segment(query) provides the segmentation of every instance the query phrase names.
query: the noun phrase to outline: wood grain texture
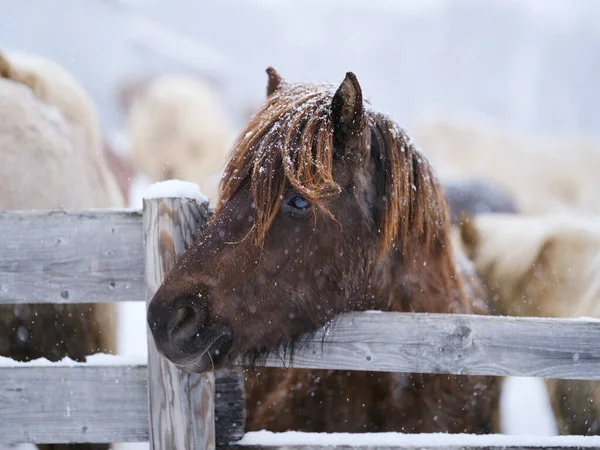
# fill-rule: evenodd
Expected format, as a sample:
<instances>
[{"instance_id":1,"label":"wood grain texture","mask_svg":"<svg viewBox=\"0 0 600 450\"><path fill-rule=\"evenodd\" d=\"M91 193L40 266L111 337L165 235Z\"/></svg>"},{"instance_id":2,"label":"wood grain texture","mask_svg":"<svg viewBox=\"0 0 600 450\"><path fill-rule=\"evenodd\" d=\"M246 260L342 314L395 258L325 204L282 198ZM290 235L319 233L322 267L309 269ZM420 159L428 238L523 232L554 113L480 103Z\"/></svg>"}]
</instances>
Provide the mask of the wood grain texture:
<instances>
[{"instance_id":1,"label":"wood grain texture","mask_svg":"<svg viewBox=\"0 0 600 450\"><path fill-rule=\"evenodd\" d=\"M121 210L92 210L80 212L48 211L15 211L0 213L0 303L96 303L100 302L141 301L145 300L142 218L139 211Z\"/></svg>"},{"instance_id":2,"label":"wood grain texture","mask_svg":"<svg viewBox=\"0 0 600 450\"><path fill-rule=\"evenodd\" d=\"M243 437L245 426L245 403L244 380L243 374L240 370L216 371L215 392L215 428L216 442L217 446L224 444L228 444L239 440Z\"/></svg>"},{"instance_id":3,"label":"wood grain texture","mask_svg":"<svg viewBox=\"0 0 600 450\"><path fill-rule=\"evenodd\" d=\"M27 443L104 443L148 440L147 373L145 366L121 367L117 366L91 367L28 367L0 368L0 443L6 444Z\"/></svg>"},{"instance_id":4,"label":"wood grain texture","mask_svg":"<svg viewBox=\"0 0 600 450\"><path fill-rule=\"evenodd\" d=\"M419 373L434 373L536 377L600 380L600 321L570 320L439 314L384 313L350 313L342 316L330 326L320 330L296 348L292 359L282 351L266 360L265 365L273 367L288 366L303 368Z\"/></svg>"},{"instance_id":5,"label":"wood grain texture","mask_svg":"<svg viewBox=\"0 0 600 450\"><path fill-rule=\"evenodd\" d=\"M86 443L147 442L149 437L147 367L140 366L18 367L0 367L0 444L39 443ZM244 434L243 411L243 380L240 371L216 372L215 418L216 442L225 444L239 440Z\"/></svg>"},{"instance_id":6,"label":"wood grain texture","mask_svg":"<svg viewBox=\"0 0 600 450\"><path fill-rule=\"evenodd\" d=\"M151 334L148 334L148 367L149 387L150 447L155 450L215 450L214 381L214 373L208 373L203 375L189 374L180 371L172 364L158 355ZM166 273L172 268L177 256L181 255L193 242L205 224L208 216L208 203L198 204L193 200L169 198L145 200L143 213L147 301L149 302L163 280Z\"/></svg>"}]
</instances>

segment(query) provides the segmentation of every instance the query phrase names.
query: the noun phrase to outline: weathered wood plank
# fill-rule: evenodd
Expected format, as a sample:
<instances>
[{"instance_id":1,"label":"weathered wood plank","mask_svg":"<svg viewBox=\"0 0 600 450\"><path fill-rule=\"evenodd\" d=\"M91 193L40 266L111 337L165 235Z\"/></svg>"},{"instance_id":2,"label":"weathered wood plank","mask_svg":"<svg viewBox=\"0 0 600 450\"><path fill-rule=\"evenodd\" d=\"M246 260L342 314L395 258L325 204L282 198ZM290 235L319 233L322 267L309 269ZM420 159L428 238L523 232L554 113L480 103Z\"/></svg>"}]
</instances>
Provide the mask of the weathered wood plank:
<instances>
[{"instance_id":1,"label":"weathered wood plank","mask_svg":"<svg viewBox=\"0 0 600 450\"><path fill-rule=\"evenodd\" d=\"M0 444L37 443L86 443L147 442L149 436L147 370L146 366L86 366L66 367L48 366L44 367L0 367ZM216 372L215 415L218 419L215 424L216 441L224 444L239 440L243 435L243 401L241 372Z\"/></svg>"},{"instance_id":2,"label":"weathered wood plank","mask_svg":"<svg viewBox=\"0 0 600 450\"><path fill-rule=\"evenodd\" d=\"M243 373L239 370L232 370L230 371L221 371L216 373L215 386L215 428L216 442L217 446L234 442L242 438L244 434L245 422L245 402L244 379Z\"/></svg>"},{"instance_id":3,"label":"weathered wood plank","mask_svg":"<svg viewBox=\"0 0 600 450\"><path fill-rule=\"evenodd\" d=\"M176 450L215 450L214 392L214 373L209 373L201 375L185 373L159 355L149 332L148 339L149 410L150 416L150 445L153 450L171 449ZM172 267L177 256L183 253L193 242L205 224L208 217L208 202L200 204L190 199L163 198L159 199L144 200L144 211L143 215L144 231L147 302L149 302L163 280L165 275Z\"/></svg>"},{"instance_id":4,"label":"weathered wood plank","mask_svg":"<svg viewBox=\"0 0 600 450\"><path fill-rule=\"evenodd\" d=\"M598 321L578 321L449 315L385 313L346 314L329 333L298 349L293 366L325 368L377 370L467 373L600 379L599 361L600 325ZM0 442L14 443L27 441L38 442L104 442L144 440L147 436L146 368L90 367L73 368L48 367L0 368ZM217 420L217 441L222 444L240 439L243 427L243 416L240 381L225 380L226 391L219 387L218 376L215 409ZM113 411L120 411L127 416L127 420Z\"/></svg>"},{"instance_id":5,"label":"weathered wood plank","mask_svg":"<svg viewBox=\"0 0 600 450\"><path fill-rule=\"evenodd\" d=\"M338 318L334 324L319 331L297 347L292 359L282 351L266 360L265 365L273 367L290 366L301 368L403 372L514 376L600 380L600 321L569 320L462 315L395 313L351 313Z\"/></svg>"},{"instance_id":6,"label":"weathered wood plank","mask_svg":"<svg viewBox=\"0 0 600 450\"><path fill-rule=\"evenodd\" d=\"M125 210L91 210L79 212L49 211L13 211L0 213L0 303L91 303L98 302L141 301L145 300L142 219L139 211Z\"/></svg>"},{"instance_id":7,"label":"weathered wood plank","mask_svg":"<svg viewBox=\"0 0 600 450\"><path fill-rule=\"evenodd\" d=\"M95 366L79 367L26 367L0 368L0 443L8 444L25 443L63 443L80 442L99 443L148 441L147 372L145 366L124 367L120 366L99 367Z\"/></svg>"}]
</instances>

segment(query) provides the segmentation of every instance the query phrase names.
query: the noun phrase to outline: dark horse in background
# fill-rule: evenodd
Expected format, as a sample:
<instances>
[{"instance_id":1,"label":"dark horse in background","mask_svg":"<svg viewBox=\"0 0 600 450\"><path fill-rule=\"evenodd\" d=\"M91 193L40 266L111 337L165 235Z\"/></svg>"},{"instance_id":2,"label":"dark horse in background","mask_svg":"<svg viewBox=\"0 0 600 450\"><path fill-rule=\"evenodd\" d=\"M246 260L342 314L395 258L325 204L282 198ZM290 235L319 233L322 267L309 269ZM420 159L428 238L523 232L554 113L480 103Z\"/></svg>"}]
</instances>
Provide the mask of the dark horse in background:
<instances>
[{"instance_id":1,"label":"dark horse in background","mask_svg":"<svg viewBox=\"0 0 600 450\"><path fill-rule=\"evenodd\" d=\"M518 210L517 205L510 195L497 185L487 180L473 179L466 179L464 180L447 180L443 183L443 187L450 210L451 219L452 225L458 225L463 215L474 216L485 214L495 214L499 213L508 214L517 214Z\"/></svg>"},{"instance_id":2,"label":"dark horse in background","mask_svg":"<svg viewBox=\"0 0 600 450\"><path fill-rule=\"evenodd\" d=\"M450 237L451 224L444 193L424 155L417 150L393 119L376 111L363 97L357 78L349 72L339 87L309 83L288 84L270 67L266 101L239 136L223 180L218 208L203 234L177 262L148 307L148 321L159 352L183 370L199 373L225 366L241 356L255 358L324 325L341 312L373 310L386 311L487 314L485 294L461 251L452 247ZM500 379L492 377L356 372L267 368L252 368L246 370L247 430L338 432L381 432L386 431L487 433L496 430Z\"/></svg>"}]
</instances>

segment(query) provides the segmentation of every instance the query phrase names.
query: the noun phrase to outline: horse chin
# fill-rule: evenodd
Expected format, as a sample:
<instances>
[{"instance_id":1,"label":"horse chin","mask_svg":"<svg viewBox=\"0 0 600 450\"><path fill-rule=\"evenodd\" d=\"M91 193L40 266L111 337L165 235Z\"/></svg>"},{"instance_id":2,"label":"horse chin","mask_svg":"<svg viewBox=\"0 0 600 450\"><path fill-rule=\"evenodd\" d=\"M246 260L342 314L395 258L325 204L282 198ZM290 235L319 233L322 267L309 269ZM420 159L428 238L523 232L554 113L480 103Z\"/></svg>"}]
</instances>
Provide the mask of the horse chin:
<instances>
[{"instance_id":1,"label":"horse chin","mask_svg":"<svg viewBox=\"0 0 600 450\"><path fill-rule=\"evenodd\" d=\"M176 364L179 369L189 373L196 373L198 374L217 369L221 367L227 358L226 358L233 342L232 334L228 333L224 333L213 341L204 352L194 359L183 364Z\"/></svg>"}]
</instances>

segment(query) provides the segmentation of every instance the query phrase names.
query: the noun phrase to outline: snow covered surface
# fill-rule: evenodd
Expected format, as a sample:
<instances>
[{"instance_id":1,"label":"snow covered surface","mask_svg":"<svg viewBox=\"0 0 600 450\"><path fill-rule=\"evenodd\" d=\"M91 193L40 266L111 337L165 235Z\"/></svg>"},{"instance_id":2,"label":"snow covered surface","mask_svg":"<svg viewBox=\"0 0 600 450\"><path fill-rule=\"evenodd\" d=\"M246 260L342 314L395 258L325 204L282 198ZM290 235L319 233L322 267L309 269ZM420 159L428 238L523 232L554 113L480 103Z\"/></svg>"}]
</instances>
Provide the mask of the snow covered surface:
<instances>
[{"instance_id":1,"label":"snow covered surface","mask_svg":"<svg viewBox=\"0 0 600 450\"><path fill-rule=\"evenodd\" d=\"M0 356L0 367L33 367L56 366L70 367L83 366L115 366L138 365L144 365L148 362L146 355L132 356L114 355L98 353L87 357L85 363L75 361L67 357L57 362L52 362L45 358L41 358L26 362L16 361L10 358Z\"/></svg>"},{"instance_id":2,"label":"snow covered surface","mask_svg":"<svg viewBox=\"0 0 600 450\"><path fill-rule=\"evenodd\" d=\"M113 445L113 449L116 450L149 450L149 443L121 443Z\"/></svg>"},{"instance_id":3,"label":"snow covered surface","mask_svg":"<svg viewBox=\"0 0 600 450\"><path fill-rule=\"evenodd\" d=\"M551 407L549 398L543 378L508 377L502 387L500 402L501 432L505 434L514 435L557 436L558 432L554 416Z\"/></svg>"},{"instance_id":4,"label":"snow covered surface","mask_svg":"<svg viewBox=\"0 0 600 450\"><path fill-rule=\"evenodd\" d=\"M600 445L600 436L564 436L544 437L528 435L513 436L501 435L441 434L443 433L427 434L379 433L363 434L337 433L308 433L296 432L274 433L262 430L258 432L248 432L238 444L243 445L270 445L274 446L301 445L309 446L314 445L333 445L356 446L374 445L387 446L458 446L462 445L475 446L531 446L548 447L552 446L573 447L588 447Z\"/></svg>"},{"instance_id":5,"label":"snow covered surface","mask_svg":"<svg viewBox=\"0 0 600 450\"><path fill-rule=\"evenodd\" d=\"M146 306L145 302L122 302L118 304L118 329L117 327L118 339L117 346L119 355L126 357L139 358L147 358L146 311Z\"/></svg>"},{"instance_id":6,"label":"snow covered surface","mask_svg":"<svg viewBox=\"0 0 600 450\"><path fill-rule=\"evenodd\" d=\"M172 198L190 198L195 200L198 202L208 202L208 198L201 193L198 185L190 182L175 180L168 180L166 181L156 182L147 189L143 199Z\"/></svg>"},{"instance_id":7,"label":"snow covered surface","mask_svg":"<svg viewBox=\"0 0 600 450\"><path fill-rule=\"evenodd\" d=\"M140 210L143 208L143 201L145 193L152 184L147 177L141 174L137 174L131 181L129 188L129 197L128 199L129 207L134 208Z\"/></svg>"}]
</instances>

